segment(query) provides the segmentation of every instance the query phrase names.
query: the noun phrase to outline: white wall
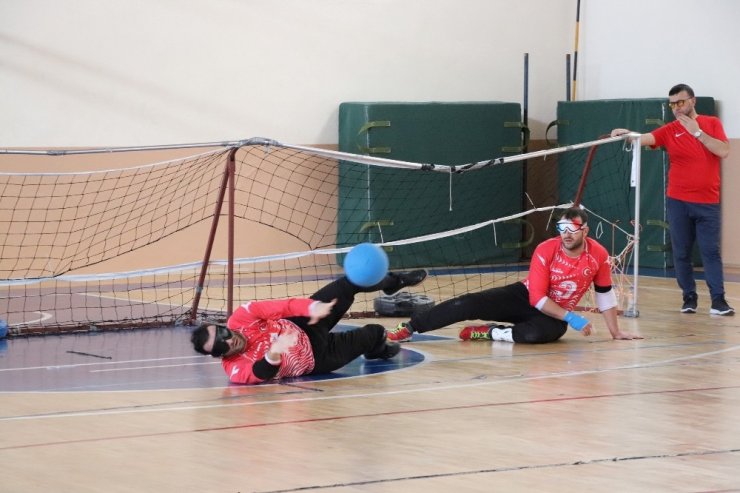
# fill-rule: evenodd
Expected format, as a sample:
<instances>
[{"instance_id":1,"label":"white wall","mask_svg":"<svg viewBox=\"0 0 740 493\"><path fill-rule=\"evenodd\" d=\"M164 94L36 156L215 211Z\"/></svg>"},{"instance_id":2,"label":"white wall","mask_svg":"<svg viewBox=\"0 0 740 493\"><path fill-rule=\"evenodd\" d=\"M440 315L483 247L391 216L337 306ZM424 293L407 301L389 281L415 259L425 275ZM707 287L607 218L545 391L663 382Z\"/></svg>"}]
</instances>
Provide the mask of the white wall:
<instances>
[{"instance_id":1,"label":"white wall","mask_svg":"<svg viewBox=\"0 0 740 493\"><path fill-rule=\"evenodd\" d=\"M740 65L736 48L740 45L740 3L736 0L622 0L615 2L582 0L579 60L579 99L666 97L670 87L677 83L687 83L700 95L714 97L731 147L730 156L723 160L721 193L723 214L722 237L722 253L725 266L740 267L740 251L736 247L740 238L740 225L733 213L740 208L740 198L736 191L740 183L740 93L737 89L740 84Z\"/></svg>"},{"instance_id":2,"label":"white wall","mask_svg":"<svg viewBox=\"0 0 740 493\"><path fill-rule=\"evenodd\" d=\"M576 0L0 0L0 147L44 147L144 145L228 140L262 135L293 144L337 144L337 109L342 101L456 101L489 100L521 102L523 95L523 55L530 53L529 116L533 139L543 139L545 126L556 117L557 102L565 97L565 54L574 51ZM740 4L737 0L581 0L577 99L663 97L672 85L680 81L692 85L699 95L715 96L733 151L723 165L723 209L730 212L740 207L735 191L740 181L740 91L740 64L738 60ZM740 224L725 212L723 246L726 263L740 265L740 253L733 248L740 239Z\"/></svg>"},{"instance_id":3,"label":"white wall","mask_svg":"<svg viewBox=\"0 0 740 493\"><path fill-rule=\"evenodd\" d=\"M222 140L262 135L293 143L336 143L337 108L341 101L425 101L494 100L522 102L523 54L530 53L530 121L534 138L543 138L545 125L555 118L556 102L565 98L565 54L574 51L575 0L0 0L0 146L137 145ZM740 44L740 6L736 0L624 0L617 2L582 0L578 76L578 99L594 99L663 96L676 81L690 83L700 95L715 96L729 137L740 138L740 94L735 89L740 78L736 49Z\"/></svg>"},{"instance_id":4,"label":"white wall","mask_svg":"<svg viewBox=\"0 0 740 493\"><path fill-rule=\"evenodd\" d=\"M622 0L615 2L582 0L581 15L578 81L579 99L592 99L666 97L670 87L678 83L688 83L699 96L713 96L717 101L719 110L728 138L740 138L740 90L740 64L738 54L740 43L740 3L736 0Z\"/></svg>"},{"instance_id":5,"label":"white wall","mask_svg":"<svg viewBox=\"0 0 740 493\"><path fill-rule=\"evenodd\" d=\"M555 116L555 101L565 96L565 54L573 50L576 1L572 0L70 0L0 0L0 146L111 146L213 141L263 136L298 144L337 143L337 108L342 101L436 101L487 100L523 102L523 53L530 53L529 119L536 139Z\"/></svg>"}]
</instances>

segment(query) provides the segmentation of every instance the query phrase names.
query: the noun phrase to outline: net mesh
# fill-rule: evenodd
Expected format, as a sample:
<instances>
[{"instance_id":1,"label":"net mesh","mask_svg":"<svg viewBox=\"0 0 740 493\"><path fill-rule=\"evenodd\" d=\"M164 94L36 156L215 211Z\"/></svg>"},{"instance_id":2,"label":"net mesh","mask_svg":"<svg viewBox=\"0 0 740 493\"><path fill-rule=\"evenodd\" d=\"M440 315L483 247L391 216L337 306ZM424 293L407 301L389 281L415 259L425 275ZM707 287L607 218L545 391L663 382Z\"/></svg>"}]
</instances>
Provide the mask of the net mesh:
<instances>
[{"instance_id":1,"label":"net mesh","mask_svg":"<svg viewBox=\"0 0 740 493\"><path fill-rule=\"evenodd\" d=\"M617 271L628 263L631 192L629 186L630 157L619 142L605 142L589 157L590 146L559 149L528 159L497 159L461 166L450 166L392 161L260 140L259 145L241 143L172 160L124 168L58 173L0 173L0 316L8 321L13 335L115 327L158 326L225 317L229 310L229 287L233 288L232 302L310 295L327 281L342 275L342 257L354 245L367 241L382 244L388 253L393 271L426 268L431 274L425 283L412 289L437 301L521 279L526 275L529 254L539 241L553 235L551 219L558 208L569 206L577 196L592 215L591 230L614 253ZM372 316L377 292L358 295L351 315ZM233 280L228 273L228 218L233 216ZM43 156L49 169L57 156Z\"/></svg>"}]
</instances>

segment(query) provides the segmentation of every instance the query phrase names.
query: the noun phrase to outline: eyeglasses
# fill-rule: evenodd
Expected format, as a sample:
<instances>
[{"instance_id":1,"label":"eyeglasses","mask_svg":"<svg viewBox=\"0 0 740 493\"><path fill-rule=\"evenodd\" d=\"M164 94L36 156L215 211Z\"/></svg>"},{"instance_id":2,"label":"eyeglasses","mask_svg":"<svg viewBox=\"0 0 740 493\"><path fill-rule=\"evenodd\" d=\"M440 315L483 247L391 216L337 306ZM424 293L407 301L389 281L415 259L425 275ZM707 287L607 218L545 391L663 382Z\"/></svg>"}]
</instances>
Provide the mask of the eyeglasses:
<instances>
[{"instance_id":1,"label":"eyeglasses","mask_svg":"<svg viewBox=\"0 0 740 493\"><path fill-rule=\"evenodd\" d=\"M566 232L575 233L583 229L587 225L585 224L578 225L570 221L562 221L557 223L556 224L556 228L558 233L562 234Z\"/></svg>"},{"instance_id":2,"label":"eyeglasses","mask_svg":"<svg viewBox=\"0 0 740 493\"><path fill-rule=\"evenodd\" d=\"M692 99L693 99L693 97L689 97L689 98L673 101L668 101L668 105L671 109L678 108L683 108L686 102Z\"/></svg>"}]
</instances>

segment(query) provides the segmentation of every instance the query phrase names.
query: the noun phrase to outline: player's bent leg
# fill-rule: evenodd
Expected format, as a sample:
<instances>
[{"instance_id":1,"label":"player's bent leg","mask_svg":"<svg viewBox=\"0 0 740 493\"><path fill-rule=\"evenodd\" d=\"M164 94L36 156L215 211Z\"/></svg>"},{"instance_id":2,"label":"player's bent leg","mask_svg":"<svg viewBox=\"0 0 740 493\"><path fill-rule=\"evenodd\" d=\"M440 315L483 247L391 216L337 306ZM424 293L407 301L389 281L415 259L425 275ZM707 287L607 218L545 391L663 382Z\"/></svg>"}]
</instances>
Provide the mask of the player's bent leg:
<instances>
[{"instance_id":1,"label":"player's bent leg","mask_svg":"<svg viewBox=\"0 0 740 493\"><path fill-rule=\"evenodd\" d=\"M475 293L468 293L458 297L450 299L436 305L430 309L414 314L408 324L412 328L412 332L422 333L434 330L467 320L498 320L497 313L490 307L502 305L496 294L504 292L499 287Z\"/></svg>"},{"instance_id":2,"label":"player's bent leg","mask_svg":"<svg viewBox=\"0 0 740 493\"><path fill-rule=\"evenodd\" d=\"M522 322L515 324L512 328L512 337L515 343L539 344L555 342L563 336L567 330L567 323L542 314L541 316Z\"/></svg>"},{"instance_id":3,"label":"player's bent leg","mask_svg":"<svg viewBox=\"0 0 740 493\"><path fill-rule=\"evenodd\" d=\"M329 332L326 347L321 350L315 350L316 363L312 374L328 373L342 367L362 355L370 356L374 359L387 359L397 355L400 350L400 345L391 341L386 341L385 328L378 324L370 324L343 332Z\"/></svg>"}]
</instances>

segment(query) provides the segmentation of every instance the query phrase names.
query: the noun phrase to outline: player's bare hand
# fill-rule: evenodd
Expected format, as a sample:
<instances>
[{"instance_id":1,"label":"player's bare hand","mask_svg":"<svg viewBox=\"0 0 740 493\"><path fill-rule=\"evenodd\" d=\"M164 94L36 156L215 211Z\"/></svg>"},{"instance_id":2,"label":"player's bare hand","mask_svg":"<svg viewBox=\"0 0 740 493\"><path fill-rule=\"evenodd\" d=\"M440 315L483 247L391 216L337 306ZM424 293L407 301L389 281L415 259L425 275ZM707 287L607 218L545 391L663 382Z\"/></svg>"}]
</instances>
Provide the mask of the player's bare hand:
<instances>
[{"instance_id":1,"label":"player's bare hand","mask_svg":"<svg viewBox=\"0 0 740 493\"><path fill-rule=\"evenodd\" d=\"M698 124L695 119L683 114L679 114L675 117L687 131L692 134L696 133L700 129Z\"/></svg>"},{"instance_id":2,"label":"player's bare hand","mask_svg":"<svg viewBox=\"0 0 740 493\"><path fill-rule=\"evenodd\" d=\"M316 323L327 316L331 313L332 309L337 302L337 299L333 299L331 302L325 303L327 302L316 301L311 304L309 308L309 314L310 318L309 323L311 325Z\"/></svg>"},{"instance_id":3,"label":"player's bare hand","mask_svg":"<svg viewBox=\"0 0 740 493\"><path fill-rule=\"evenodd\" d=\"M282 355L290 348L296 344L297 340L297 333L293 332L283 333L279 335L272 344L270 348L270 352L276 354Z\"/></svg>"},{"instance_id":4,"label":"player's bare hand","mask_svg":"<svg viewBox=\"0 0 740 493\"><path fill-rule=\"evenodd\" d=\"M643 339L643 337L642 336L623 331L620 330L615 334L612 335L613 339L616 340L624 340Z\"/></svg>"},{"instance_id":5,"label":"player's bare hand","mask_svg":"<svg viewBox=\"0 0 740 493\"><path fill-rule=\"evenodd\" d=\"M592 324L590 323L584 327L581 331L584 337L585 336L590 336L594 334L595 334L595 330Z\"/></svg>"}]
</instances>

